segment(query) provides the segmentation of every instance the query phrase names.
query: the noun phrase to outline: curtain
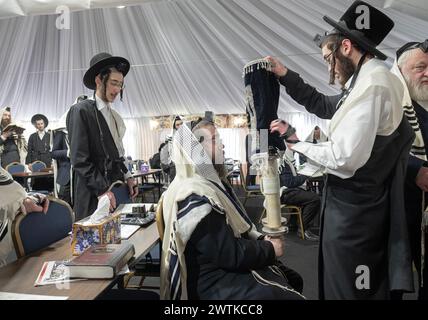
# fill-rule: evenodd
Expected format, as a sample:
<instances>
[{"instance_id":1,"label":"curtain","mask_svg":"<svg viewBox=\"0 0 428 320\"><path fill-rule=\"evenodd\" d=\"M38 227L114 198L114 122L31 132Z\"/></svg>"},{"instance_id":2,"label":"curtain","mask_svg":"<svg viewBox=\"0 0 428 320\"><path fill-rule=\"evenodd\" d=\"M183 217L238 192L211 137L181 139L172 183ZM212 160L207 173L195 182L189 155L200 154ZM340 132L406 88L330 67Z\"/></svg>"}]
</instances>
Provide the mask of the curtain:
<instances>
[{"instance_id":1,"label":"curtain","mask_svg":"<svg viewBox=\"0 0 428 320\"><path fill-rule=\"evenodd\" d=\"M122 114L128 127L125 144L127 153L135 158L148 158L153 155L162 141L164 133L150 130L149 117L174 114L203 114L207 109L216 113L245 113L242 67L249 61L268 55L278 56L289 68L300 73L305 80L326 94L337 94L339 89L328 85L328 73L319 50L312 41L314 35L332 28L322 20L323 14L337 20L354 0L180 0L176 1L153 1L121 9L105 8L74 12L70 16L70 29L57 30L55 15L18 17L0 20L0 68L3 80L0 89L0 107L11 106L13 118L27 123L26 136L35 131L29 123L33 113L44 113L53 124L81 94L93 95L82 83L83 76L89 65L89 61L94 54L105 51L128 58L132 65L125 82L124 100L115 102L115 108ZM394 5L382 10L395 21L395 28L378 48L390 57L386 63L391 64L397 48L409 40L421 41L427 37L428 21L400 11ZM290 99L282 87L278 115L296 126L299 138L304 139L314 126L318 125L325 131L327 123L307 114L302 107ZM231 129L221 130L227 156L240 159L244 158L240 150L242 131ZM384 5L383 1L373 0L373 4Z\"/></svg>"}]
</instances>

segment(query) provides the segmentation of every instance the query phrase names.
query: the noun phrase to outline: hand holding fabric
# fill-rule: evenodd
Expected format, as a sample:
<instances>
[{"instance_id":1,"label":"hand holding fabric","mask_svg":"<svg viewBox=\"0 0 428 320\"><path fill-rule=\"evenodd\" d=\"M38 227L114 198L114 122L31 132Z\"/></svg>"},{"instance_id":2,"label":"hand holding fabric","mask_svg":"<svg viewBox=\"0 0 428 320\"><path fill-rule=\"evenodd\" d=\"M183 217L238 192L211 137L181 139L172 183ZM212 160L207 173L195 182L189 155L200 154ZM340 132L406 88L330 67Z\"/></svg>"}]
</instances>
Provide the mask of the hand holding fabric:
<instances>
[{"instance_id":1,"label":"hand holding fabric","mask_svg":"<svg viewBox=\"0 0 428 320\"><path fill-rule=\"evenodd\" d=\"M265 59L271 63L272 67L271 71L276 75L279 77L282 77L286 75L288 71L288 69L276 58L269 56L265 57Z\"/></svg>"},{"instance_id":2,"label":"hand holding fabric","mask_svg":"<svg viewBox=\"0 0 428 320\"><path fill-rule=\"evenodd\" d=\"M270 126L270 130L273 134L273 132L277 132L281 135L280 136L285 138L285 141L289 149L292 149L294 144L299 141L299 140L295 132L295 131L288 123L281 119L276 119L271 122ZM294 133L290 134L289 133L290 130L294 130Z\"/></svg>"},{"instance_id":3,"label":"hand holding fabric","mask_svg":"<svg viewBox=\"0 0 428 320\"><path fill-rule=\"evenodd\" d=\"M98 201L100 201L101 200L103 196L107 196L110 202L110 206L109 208L110 212L113 212L116 208L116 202L115 195L110 191L107 192L98 197Z\"/></svg>"}]
</instances>

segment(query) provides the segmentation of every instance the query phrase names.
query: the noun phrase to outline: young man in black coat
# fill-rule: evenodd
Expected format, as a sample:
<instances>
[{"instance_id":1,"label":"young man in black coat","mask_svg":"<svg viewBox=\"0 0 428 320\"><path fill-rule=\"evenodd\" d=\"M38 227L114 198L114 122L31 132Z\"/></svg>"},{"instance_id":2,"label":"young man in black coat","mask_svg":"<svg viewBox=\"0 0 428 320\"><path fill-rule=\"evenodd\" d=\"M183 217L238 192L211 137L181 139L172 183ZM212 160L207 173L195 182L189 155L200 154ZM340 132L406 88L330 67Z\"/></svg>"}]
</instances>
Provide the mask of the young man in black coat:
<instances>
[{"instance_id":1,"label":"young man in black coat","mask_svg":"<svg viewBox=\"0 0 428 320\"><path fill-rule=\"evenodd\" d=\"M110 105L120 93L122 97L124 79L130 68L130 64L125 58L113 56L107 53L99 53L90 60L90 67L85 74L83 81L86 87L95 91L94 98L85 100L71 107L66 120L70 144L70 158L74 173L74 209L77 221L92 214L97 207L98 199L105 194L110 199L110 211L116 207L116 200L113 193L108 190L109 186L117 180L126 181L131 198L135 198L138 193L132 174L128 171L124 156L124 151L122 140L126 129L122 118Z\"/></svg>"}]
</instances>

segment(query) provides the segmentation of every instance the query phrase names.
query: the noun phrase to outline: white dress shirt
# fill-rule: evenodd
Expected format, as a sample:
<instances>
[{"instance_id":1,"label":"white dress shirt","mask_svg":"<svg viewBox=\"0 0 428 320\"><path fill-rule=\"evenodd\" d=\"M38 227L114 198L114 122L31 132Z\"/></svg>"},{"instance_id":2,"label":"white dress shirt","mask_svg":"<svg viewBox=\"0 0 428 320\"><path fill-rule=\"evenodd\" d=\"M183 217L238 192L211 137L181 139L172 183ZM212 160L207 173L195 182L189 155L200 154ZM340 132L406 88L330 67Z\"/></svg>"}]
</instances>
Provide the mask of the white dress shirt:
<instances>
[{"instance_id":1,"label":"white dress shirt","mask_svg":"<svg viewBox=\"0 0 428 320\"><path fill-rule=\"evenodd\" d=\"M102 113L105 119L118 151L119 157L123 157L125 158L124 164L127 169L128 167L128 160L124 156L125 152L122 141L126 128L123 120L117 112L112 108L111 103L106 103L96 95L95 96L98 110ZM133 175L128 171L124 176L125 181Z\"/></svg>"},{"instance_id":2,"label":"white dress shirt","mask_svg":"<svg viewBox=\"0 0 428 320\"><path fill-rule=\"evenodd\" d=\"M388 136L396 130L401 122L403 111L401 104L404 89L399 79L389 71L387 67L380 61L376 59L371 59L362 66L353 90L343 104L336 112L331 120L327 133L329 141L314 144L306 142L299 142L292 149L301 153L325 168L326 173L332 174L344 179L352 177L358 169L365 165L371 154L375 139L377 135Z\"/></svg>"},{"instance_id":3,"label":"white dress shirt","mask_svg":"<svg viewBox=\"0 0 428 320\"><path fill-rule=\"evenodd\" d=\"M40 140L43 140L44 137L46 132L45 131L39 132L41 131L37 131L38 135Z\"/></svg>"}]
</instances>

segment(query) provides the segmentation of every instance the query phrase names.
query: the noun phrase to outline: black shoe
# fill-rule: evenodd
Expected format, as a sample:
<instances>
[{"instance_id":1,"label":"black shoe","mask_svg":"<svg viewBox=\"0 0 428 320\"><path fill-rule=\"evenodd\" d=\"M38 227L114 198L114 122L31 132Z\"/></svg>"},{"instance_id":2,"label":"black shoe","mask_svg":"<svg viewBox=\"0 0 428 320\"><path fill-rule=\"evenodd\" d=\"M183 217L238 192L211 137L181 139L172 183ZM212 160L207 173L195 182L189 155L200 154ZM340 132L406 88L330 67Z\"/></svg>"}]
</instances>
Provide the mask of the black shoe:
<instances>
[{"instance_id":1,"label":"black shoe","mask_svg":"<svg viewBox=\"0 0 428 320\"><path fill-rule=\"evenodd\" d=\"M307 230L304 232L305 240L314 241L319 241L319 236L315 234L308 230Z\"/></svg>"}]
</instances>

